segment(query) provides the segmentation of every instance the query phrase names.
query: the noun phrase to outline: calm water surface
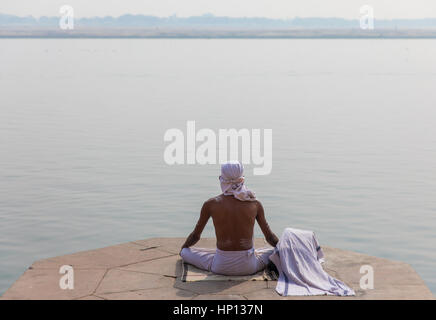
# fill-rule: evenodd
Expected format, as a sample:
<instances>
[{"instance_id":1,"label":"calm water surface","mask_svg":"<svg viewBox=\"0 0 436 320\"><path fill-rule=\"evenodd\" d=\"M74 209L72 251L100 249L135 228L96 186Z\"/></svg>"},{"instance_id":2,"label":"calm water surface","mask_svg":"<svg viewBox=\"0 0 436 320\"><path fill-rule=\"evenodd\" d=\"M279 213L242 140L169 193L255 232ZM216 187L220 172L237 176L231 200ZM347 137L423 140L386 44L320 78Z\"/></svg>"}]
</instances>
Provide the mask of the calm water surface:
<instances>
[{"instance_id":1,"label":"calm water surface","mask_svg":"<svg viewBox=\"0 0 436 320\"><path fill-rule=\"evenodd\" d=\"M198 128L273 128L273 170L269 176L252 176L252 166L247 166L247 183L263 201L270 224L278 235L285 226L314 230L323 244L410 263L436 293L436 42L432 40L94 40L2 39L0 45L0 292L4 292L34 260L150 237L185 237L193 228L203 201L219 192L218 166L168 166L163 162L164 132L171 127L185 130L187 120L195 120ZM213 236L213 228L210 222L203 234Z\"/></svg>"}]
</instances>

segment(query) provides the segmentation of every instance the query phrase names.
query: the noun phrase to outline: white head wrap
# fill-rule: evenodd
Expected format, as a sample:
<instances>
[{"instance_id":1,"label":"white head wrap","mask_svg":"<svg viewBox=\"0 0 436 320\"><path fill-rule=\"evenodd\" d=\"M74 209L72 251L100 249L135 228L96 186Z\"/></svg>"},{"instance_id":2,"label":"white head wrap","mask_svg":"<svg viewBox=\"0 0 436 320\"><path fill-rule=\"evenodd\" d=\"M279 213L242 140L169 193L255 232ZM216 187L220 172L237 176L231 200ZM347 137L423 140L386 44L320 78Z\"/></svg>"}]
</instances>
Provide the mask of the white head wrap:
<instances>
[{"instance_id":1,"label":"white head wrap","mask_svg":"<svg viewBox=\"0 0 436 320\"><path fill-rule=\"evenodd\" d=\"M240 162L236 161L232 161L222 164L221 169L221 176L219 177L222 191L224 195L233 195L237 199L243 201L255 201L256 199L255 193L249 190L244 184L245 179L243 175L243 166Z\"/></svg>"}]
</instances>

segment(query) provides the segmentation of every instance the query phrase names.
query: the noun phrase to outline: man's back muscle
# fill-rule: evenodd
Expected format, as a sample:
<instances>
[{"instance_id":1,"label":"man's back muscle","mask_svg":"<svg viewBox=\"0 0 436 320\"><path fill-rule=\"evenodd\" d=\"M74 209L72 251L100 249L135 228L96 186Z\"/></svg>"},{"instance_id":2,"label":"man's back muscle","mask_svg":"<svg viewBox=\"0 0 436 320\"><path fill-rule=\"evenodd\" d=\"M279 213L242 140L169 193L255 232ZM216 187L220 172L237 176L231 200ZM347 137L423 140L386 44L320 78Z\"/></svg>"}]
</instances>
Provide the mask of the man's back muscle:
<instances>
[{"instance_id":1,"label":"man's back muscle","mask_svg":"<svg viewBox=\"0 0 436 320\"><path fill-rule=\"evenodd\" d=\"M231 196L220 195L209 200L209 206L210 214L213 220L217 241L217 248L221 250L232 251L246 250L253 247L253 232L258 210L258 205L257 201L241 201Z\"/></svg>"}]
</instances>

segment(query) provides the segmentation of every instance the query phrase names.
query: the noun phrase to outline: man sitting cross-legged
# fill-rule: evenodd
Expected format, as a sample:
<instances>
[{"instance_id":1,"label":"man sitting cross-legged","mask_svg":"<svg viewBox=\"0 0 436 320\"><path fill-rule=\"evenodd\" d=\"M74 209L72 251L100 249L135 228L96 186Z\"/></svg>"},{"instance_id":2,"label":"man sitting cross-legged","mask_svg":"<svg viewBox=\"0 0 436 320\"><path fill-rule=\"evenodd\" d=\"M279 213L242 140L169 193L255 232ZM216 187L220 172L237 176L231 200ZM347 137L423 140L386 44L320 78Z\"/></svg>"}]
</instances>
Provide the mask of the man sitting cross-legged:
<instances>
[{"instance_id":1,"label":"man sitting cross-legged","mask_svg":"<svg viewBox=\"0 0 436 320\"><path fill-rule=\"evenodd\" d=\"M201 269L224 275L248 275L253 274L265 268L269 263L269 257L273 252L275 248L253 249L253 234L255 221L257 221L268 243L275 247L278 241L277 236L271 231L265 218L264 210L261 203L257 200L254 193L246 188L244 184L243 167L240 162L229 162L222 165L220 179L222 194L208 200L204 204L201 210L200 217L194 230L188 237L182 248L180 254L184 261ZM208 249L191 247L199 241L202 232L210 217L212 217L217 240L217 249Z\"/></svg>"}]
</instances>

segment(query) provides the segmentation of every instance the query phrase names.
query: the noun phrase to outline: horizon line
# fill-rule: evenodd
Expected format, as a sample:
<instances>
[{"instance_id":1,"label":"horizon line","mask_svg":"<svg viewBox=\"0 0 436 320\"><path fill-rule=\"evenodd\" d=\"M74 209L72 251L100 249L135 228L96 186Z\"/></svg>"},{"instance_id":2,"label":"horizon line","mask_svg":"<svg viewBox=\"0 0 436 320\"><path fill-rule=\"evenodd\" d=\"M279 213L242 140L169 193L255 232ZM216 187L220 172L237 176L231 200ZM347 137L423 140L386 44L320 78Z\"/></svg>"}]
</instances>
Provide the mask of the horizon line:
<instances>
[{"instance_id":1,"label":"horizon line","mask_svg":"<svg viewBox=\"0 0 436 320\"><path fill-rule=\"evenodd\" d=\"M175 13L171 15L165 16L161 16L149 14L139 13L138 14L132 13L124 13L117 16L110 15L98 16L75 16L75 19L91 19L98 18L96 19L108 18L112 18L117 19L121 17L128 16L135 16L152 17L162 19L169 19L174 18L181 19L185 19L201 17L221 18L238 19L262 19L278 21L286 21L298 19L338 19L348 21L355 21L360 19L358 18L352 18L333 16L328 16L324 17L320 16L297 16L286 18L273 17L261 16L234 16L216 15L212 13L205 13L197 15L185 16L180 16ZM0 15L17 17L18 18L32 18L36 20L40 20L42 18L57 18L61 15L47 15L35 16L30 14L28 15L19 15L1 12L0 11ZM407 21L418 20L432 20L436 19L436 15L435 17L411 18L378 18L374 17L374 21L388 21L403 20Z\"/></svg>"}]
</instances>

